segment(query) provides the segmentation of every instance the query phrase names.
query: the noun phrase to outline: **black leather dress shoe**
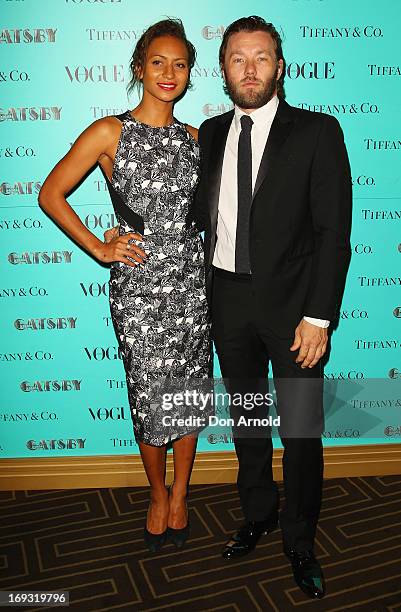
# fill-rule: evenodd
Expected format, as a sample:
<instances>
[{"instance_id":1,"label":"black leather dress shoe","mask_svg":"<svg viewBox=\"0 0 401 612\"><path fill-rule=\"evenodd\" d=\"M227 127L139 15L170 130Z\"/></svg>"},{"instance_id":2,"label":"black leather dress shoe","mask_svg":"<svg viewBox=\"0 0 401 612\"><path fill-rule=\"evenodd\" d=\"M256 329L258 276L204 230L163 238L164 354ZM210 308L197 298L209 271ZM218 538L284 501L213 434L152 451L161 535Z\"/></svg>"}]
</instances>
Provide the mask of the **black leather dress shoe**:
<instances>
[{"instance_id":1,"label":"black leather dress shoe","mask_svg":"<svg viewBox=\"0 0 401 612\"><path fill-rule=\"evenodd\" d=\"M278 525L278 520L276 516L263 521L248 521L240 528L226 544L222 552L223 559L234 559L245 555L249 553L255 548L258 541L262 535L267 535L276 529Z\"/></svg>"},{"instance_id":2,"label":"black leather dress shoe","mask_svg":"<svg viewBox=\"0 0 401 612\"><path fill-rule=\"evenodd\" d=\"M295 581L302 591L311 598L316 599L320 599L324 597L325 593L325 587L323 574L320 566L314 555L313 551L310 550L299 552L293 549L285 549L284 552L290 560Z\"/></svg>"}]
</instances>

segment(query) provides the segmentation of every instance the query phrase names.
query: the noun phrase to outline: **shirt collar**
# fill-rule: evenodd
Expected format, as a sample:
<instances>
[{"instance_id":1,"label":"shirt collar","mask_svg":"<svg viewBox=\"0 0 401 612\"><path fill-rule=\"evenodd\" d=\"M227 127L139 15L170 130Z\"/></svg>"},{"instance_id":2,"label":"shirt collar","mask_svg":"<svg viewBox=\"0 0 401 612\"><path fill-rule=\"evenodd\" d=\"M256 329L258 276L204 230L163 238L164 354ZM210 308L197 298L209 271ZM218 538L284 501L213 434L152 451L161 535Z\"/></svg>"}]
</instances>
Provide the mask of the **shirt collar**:
<instances>
[{"instance_id":1,"label":"shirt collar","mask_svg":"<svg viewBox=\"0 0 401 612\"><path fill-rule=\"evenodd\" d=\"M255 127L260 128L264 128L273 121L278 106L279 100L276 94L266 104L250 113L249 115L254 123ZM238 133L241 131L240 119L242 115L249 114L242 111L239 107L235 106L234 116L234 120L235 128Z\"/></svg>"}]
</instances>

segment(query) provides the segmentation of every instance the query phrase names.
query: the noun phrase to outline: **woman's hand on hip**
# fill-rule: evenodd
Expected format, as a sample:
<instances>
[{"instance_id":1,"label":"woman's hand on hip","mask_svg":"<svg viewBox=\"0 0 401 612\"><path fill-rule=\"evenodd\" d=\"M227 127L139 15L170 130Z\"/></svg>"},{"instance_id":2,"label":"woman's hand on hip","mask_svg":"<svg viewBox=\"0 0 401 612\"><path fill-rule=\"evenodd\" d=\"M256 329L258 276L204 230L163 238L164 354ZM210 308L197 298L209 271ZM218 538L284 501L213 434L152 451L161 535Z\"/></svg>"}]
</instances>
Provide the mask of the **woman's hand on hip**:
<instances>
[{"instance_id":1,"label":"woman's hand on hip","mask_svg":"<svg viewBox=\"0 0 401 612\"><path fill-rule=\"evenodd\" d=\"M107 263L118 261L130 266L135 267L140 264L144 263L148 256L144 250L136 244L129 242L133 240L143 243L143 237L141 234L132 232L124 234L120 236L114 232L116 228L113 228L104 234L106 239L106 233L113 232L113 237L108 241L102 244L96 251L95 256L100 262Z\"/></svg>"}]
</instances>

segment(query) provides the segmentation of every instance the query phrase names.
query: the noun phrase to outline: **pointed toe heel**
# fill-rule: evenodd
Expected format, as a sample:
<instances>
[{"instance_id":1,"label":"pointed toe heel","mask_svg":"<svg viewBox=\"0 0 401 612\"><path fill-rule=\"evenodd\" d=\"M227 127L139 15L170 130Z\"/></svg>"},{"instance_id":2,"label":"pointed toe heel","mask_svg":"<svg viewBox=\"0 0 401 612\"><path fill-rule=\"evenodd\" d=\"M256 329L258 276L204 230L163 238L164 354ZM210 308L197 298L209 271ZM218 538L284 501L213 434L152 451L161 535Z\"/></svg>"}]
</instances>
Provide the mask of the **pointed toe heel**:
<instances>
[{"instance_id":1,"label":"pointed toe heel","mask_svg":"<svg viewBox=\"0 0 401 612\"><path fill-rule=\"evenodd\" d=\"M167 529L160 534L154 534L148 531L148 530L145 526L144 531L144 540L150 552L157 552L163 545L166 541L167 533Z\"/></svg>"},{"instance_id":2,"label":"pointed toe heel","mask_svg":"<svg viewBox=\"0 0 401 612\"><path fill-rule=\"evenodd\" d=\"M168 527L167 530L167 539L174 544L177 549L182 548L185 544L187 540L189 535L190 529L189 522L185 527L180 529L176 529Z\"/></svg>"}]
</instances>

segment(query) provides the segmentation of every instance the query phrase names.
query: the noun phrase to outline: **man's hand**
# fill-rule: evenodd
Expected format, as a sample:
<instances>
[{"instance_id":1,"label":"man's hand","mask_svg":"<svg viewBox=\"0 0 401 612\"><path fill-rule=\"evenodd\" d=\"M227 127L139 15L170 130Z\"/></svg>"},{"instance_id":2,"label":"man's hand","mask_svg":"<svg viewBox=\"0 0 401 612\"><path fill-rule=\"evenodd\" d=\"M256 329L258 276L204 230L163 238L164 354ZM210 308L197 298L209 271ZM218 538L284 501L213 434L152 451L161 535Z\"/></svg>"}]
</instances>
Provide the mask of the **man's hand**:
<instances>
[{"instance_id":1,"label":"man's hand","mask_svg":"<svg viewBox=\"0 0 401 612\"><path fill-rule=\"evenodd\" d=\"M299 349L299 352L295 362L300 363L302 368L310 367L311 368L315 366L325 353L327 348L328 336L327 328L323 328L308 322L303 319L296 328L295 333L294 341L290 349L292 351Z\"/></svg>"}]
</instances>

